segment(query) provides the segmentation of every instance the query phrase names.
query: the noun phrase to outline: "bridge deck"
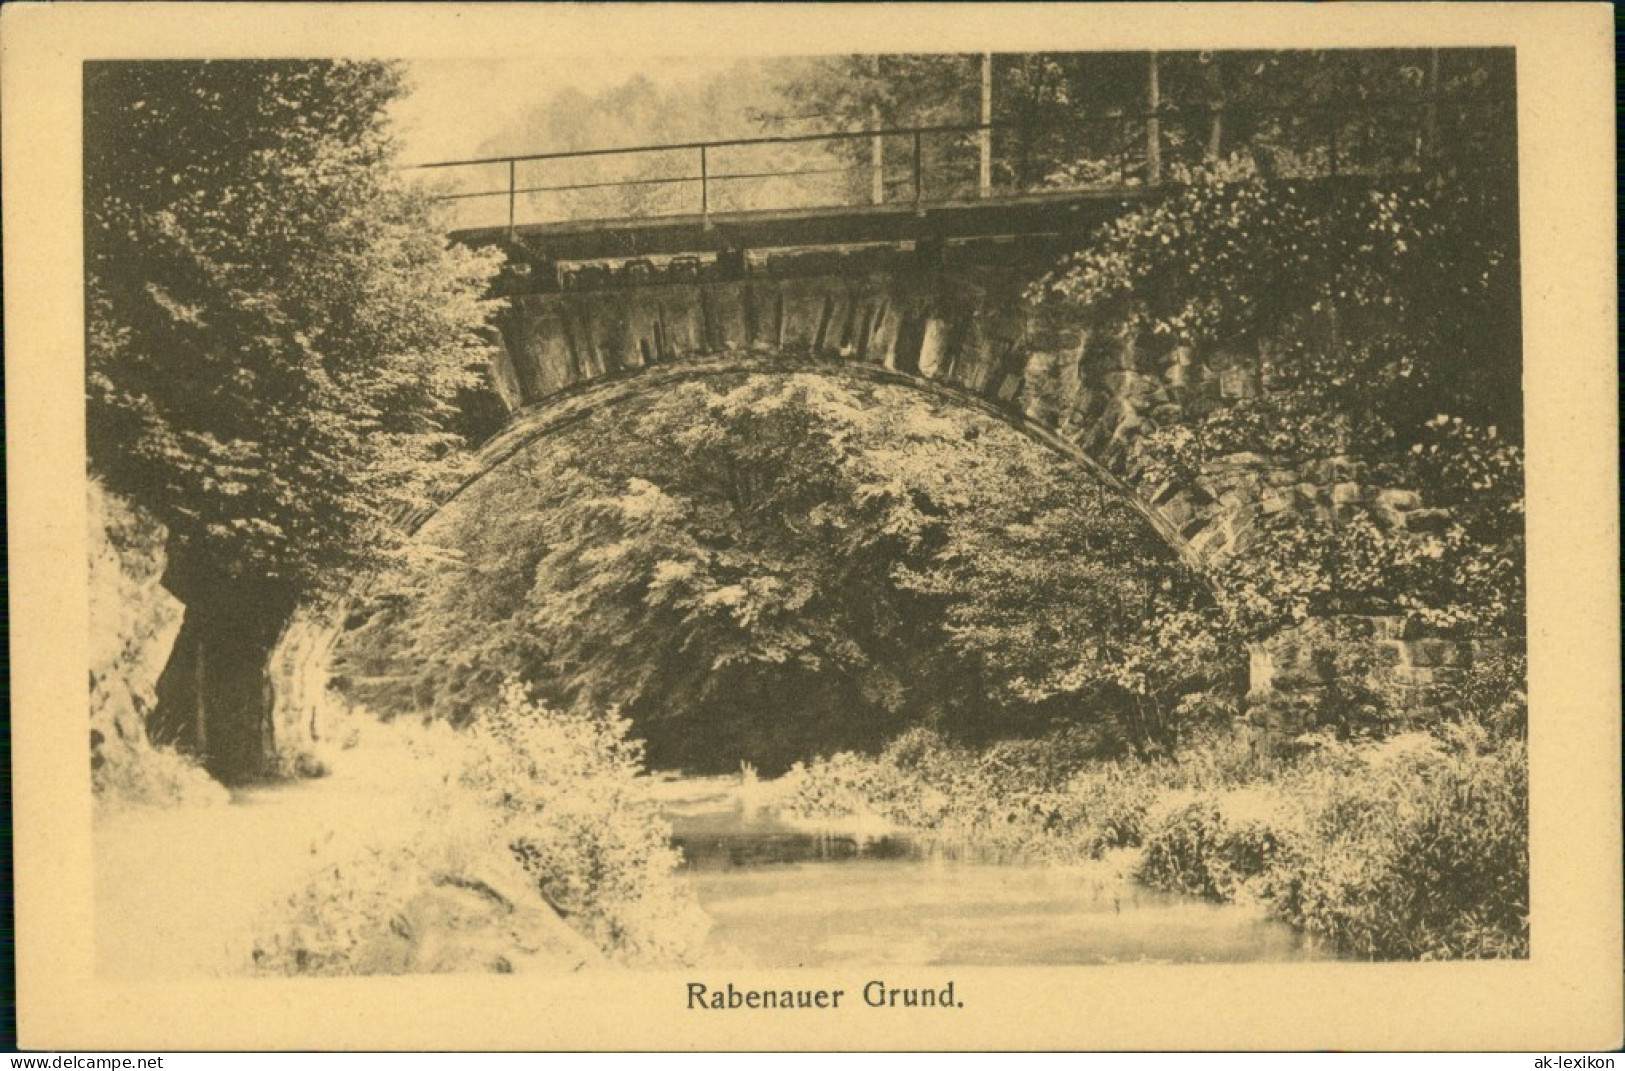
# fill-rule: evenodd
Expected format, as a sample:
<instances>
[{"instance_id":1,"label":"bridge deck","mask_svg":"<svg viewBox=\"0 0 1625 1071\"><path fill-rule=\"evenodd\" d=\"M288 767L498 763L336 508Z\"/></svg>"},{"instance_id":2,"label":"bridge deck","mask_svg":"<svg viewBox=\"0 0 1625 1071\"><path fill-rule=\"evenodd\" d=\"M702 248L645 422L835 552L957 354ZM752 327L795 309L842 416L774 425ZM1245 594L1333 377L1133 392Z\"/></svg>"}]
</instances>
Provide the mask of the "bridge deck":
<instances>
[{"instance_id":1,"label":"bridge deck","mask_svg":"<svg viewBox=\"0 0 1625 1071\"><path fill-rule=\"evenodd\" d=\"M476 245L511 243L532 256L554 262L627 257L712 253L747 249L915 241L923 239L984 238L1072 233L1106 219L1157 192L1143 187L1115 187L1110 189L1052 191L922 205L892 204L643 217L520 225L469 229L453 233L457 240Z\"/></svg>"}]
</instances>

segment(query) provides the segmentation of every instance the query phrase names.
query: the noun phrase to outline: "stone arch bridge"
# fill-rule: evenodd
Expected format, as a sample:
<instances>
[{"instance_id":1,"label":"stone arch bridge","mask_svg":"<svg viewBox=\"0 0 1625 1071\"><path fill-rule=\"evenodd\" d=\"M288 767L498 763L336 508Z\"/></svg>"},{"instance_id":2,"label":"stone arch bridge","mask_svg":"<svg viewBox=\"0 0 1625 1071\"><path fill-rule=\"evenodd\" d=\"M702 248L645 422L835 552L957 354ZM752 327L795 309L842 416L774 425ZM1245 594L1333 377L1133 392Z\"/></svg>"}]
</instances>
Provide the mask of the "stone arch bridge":
<instances>
[{"instance_id":1,"label":"stone arch bridge","mask_svg":"<svg viewBox=\"0 0 1625 1071\"><path fill-rule=\"evenodd\" d=\"M481 451L476 470L484 473L528 443L598 406L681 379L730 371L814 371L907 385L949 402L987 412L1090 470L1127 500L1193 565L1226 552L1239 534L1214 495L1200 487L1139 487L1133 444L1155 419L1202 397L1244 397L1257 387L1254 367L1238 355L1215 367L1186 350L1147 354L1130 338L1103 335L1029 304L1025 291L1101 223L1142 200L1142 193L1041 198L1014 204L946 206L898 219L822 217L823 241L797 224L798 245L757 248L744 243L782 239L781 220L748 220L719 236L697 228L692 253L604 256L612 246L633 244L675 249L683 231L668 225L616 237L519 233L515 242L489 231L458 235L465 242L501 242L511 259L498 287L505 298L490 378L510 412L506 425ZM559 250L602 254L580 262L556 255Z\"/></svg>"},{"instance_id":2,"label":"stone arch bridge","mask_svg":"<svg viewBox=\"0 0 1625 1071\"><path fill-rule=\"evenodd\" d=\"M1259 390L1258 353L1145 347L1135 338L1101 332L1028 303L1025 291L1101 225L1173 188L1162 180L1162 124L1154 99L1147 115L1116 118L1120 134L1131 117L1146 140L1137 157L1119 136L1119 160L1104 182L1069 189L999 190L989 185L986 126L874 133L873 198L788 209L730 208L711 193L722 180L772 177L710 171L715 154L726 147L872 137L843 134L604 150L446 164L507 164L507 190L452 194L451 198L506 197L507 223L455 230L457 242L502 248L507 264L494 289L508 303L498 322L490 379L510 413L503 429L481 449L470 484L529 444L603 406L688 378L725 373L812 371L908 386L948 402L990 414L1084 467L1130 503L1197 573L1212 576L1249 544L1259 518L1288 509L1333 514L1361 501L1374 502L1397 526L1428 513L1411 494L1362 488L1352 467L1334 458L1307 472L1247 453L1218 460L1186 483L1147 484L1135 458L1138 437L1193 404L1207 406L1250 397ZM698 190L698 211L541 223L521 221L518 165L526 160L697 151L697 175L562 185L564 191L657 183L686 184ZM1407 642L1394 621L1362 621L1321 627L1330 640L1256 647L1252 672L1254 692L1326 685L1324 648L1354 637L1398 647L1394 661L1425 688L1453 657ZM280 650L279 722L303 720L316 709L332 630L298 622ZM979 136L984 147L980 183L927 197L924 140L942 134ZM1391 172L1344 155L1331 121L1324 172L1295 179L1308 197L1325 196ZM881 141L900 134L913 139L912 174L899 198L885 180Z\"/></svg>"}]
</instances>

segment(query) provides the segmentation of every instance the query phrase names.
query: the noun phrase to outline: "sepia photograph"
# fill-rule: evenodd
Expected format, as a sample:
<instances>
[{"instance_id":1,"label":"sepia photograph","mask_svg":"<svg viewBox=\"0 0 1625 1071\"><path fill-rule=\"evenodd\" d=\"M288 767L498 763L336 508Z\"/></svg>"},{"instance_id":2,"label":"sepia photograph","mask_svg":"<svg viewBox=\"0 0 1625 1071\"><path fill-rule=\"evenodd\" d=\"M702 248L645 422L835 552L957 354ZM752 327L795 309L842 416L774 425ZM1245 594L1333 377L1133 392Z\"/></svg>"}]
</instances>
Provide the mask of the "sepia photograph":
<instances>
[{"instance_id":1,"label":"sepia photograph","mask_svg":"<svg viewBox=\"0 0 1625 1071\"><path fill-rule=\"evenodd\" d=\"M597 47L574 62L509 50L107 54L77 64L80 226L81 355L77 385L89 691L52 715L75 721L88 808L88 968L96 986L274 987L303 979L532 978L551 988L639 985L662 1017L713 1031L748 1015L756 1038L839 1011L875 1024L841 1046L883 1047L976 1009L1002 968L1103 985L1118 971L1263 968L1372 983L1396 965L1525 971L1542 948L1531 873L1531 739L1562 713L1531 688L1531 381L1527 243L1525 61L1512 42L1241 46L1187 35L1138 47L838 47L812 38L747 48Z\"/></svg>"}]
</instances>

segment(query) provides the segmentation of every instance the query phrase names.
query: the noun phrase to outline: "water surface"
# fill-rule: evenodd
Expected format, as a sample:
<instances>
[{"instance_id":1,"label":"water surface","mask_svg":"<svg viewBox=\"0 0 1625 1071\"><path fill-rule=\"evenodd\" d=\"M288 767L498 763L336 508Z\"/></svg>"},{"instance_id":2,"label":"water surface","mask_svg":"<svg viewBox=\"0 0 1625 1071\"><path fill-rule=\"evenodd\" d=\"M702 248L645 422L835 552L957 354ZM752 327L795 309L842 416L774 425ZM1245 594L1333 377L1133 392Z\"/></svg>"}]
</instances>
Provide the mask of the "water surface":
<instances>
[{"instance_id":1,"label":"water surface","mask_svg":"<svg viewBox=\"0 0 1625 1071\"><path fill-rule=\"evenodd\" d=\"M1044 865L951 846L926 844L892 831L839 824L812 826L780 818L770 804L757 804L736 789L737 779L687 779L662 786L663 808L685 857L683 876L715 923L703 955L704 963L769 968L891 964L1006 965L1239 962L1277 962L1333 958L1331 950L1259 910L1157 891L1127 879L1111 861L1077 867Z\"/></svg>"}]
</instances>

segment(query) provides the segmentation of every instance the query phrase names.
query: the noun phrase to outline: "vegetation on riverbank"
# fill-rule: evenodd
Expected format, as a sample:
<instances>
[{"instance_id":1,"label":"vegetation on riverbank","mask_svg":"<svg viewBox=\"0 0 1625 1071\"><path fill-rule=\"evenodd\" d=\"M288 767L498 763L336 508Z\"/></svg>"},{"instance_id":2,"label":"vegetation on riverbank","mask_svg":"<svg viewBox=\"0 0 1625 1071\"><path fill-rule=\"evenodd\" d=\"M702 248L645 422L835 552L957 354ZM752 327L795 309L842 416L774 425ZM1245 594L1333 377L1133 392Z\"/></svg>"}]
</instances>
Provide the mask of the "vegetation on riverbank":
<instances>
[{"instance_id":1,"label":"vegetation on riverbank","mask_svg":"<svg viewBox=\"0 0 1625 1071\"><path fill-rule=\"evenodd\" d=\"M558 713L530 700L520 686L510 684L469 729L429 726L412 733L417 822L354 856L321 868L299 892L269 915L252 954L256 971L278 974L367 974L415 971L569 969L599 961L650 966L682 964L704 934L708 923L674 874L680 859L651 798L639 743L628 739L625 719Z\"/></svg>"},{"instance_id":2,"label":"vegetation on riverbank","mask_svg":"<svg viewBox=\"0 0 1625 1071\"><path fill-rule=\"evenodd\" d=\"M1468 717L1382 739L1347 740L1328 734L1300 738L1291 754L1262 762L1243 736L1228 733L1192 741L1163 759L1101 762L1079 749L1073 733L971 749L924 730L903 735L875 757L842 752L795 768L787 778L785 809L804 817L872 814L921 835L1049 860L1078 861L1123 848L1138 851L1133 874L1152 886L1220 901L1260 902L1276 917L1334 941L1344 953L1370 959L1496 958L1528 955L1528 870L1527 759L1515 718L1492 725Z\"/></svg>"}]
</instances>

